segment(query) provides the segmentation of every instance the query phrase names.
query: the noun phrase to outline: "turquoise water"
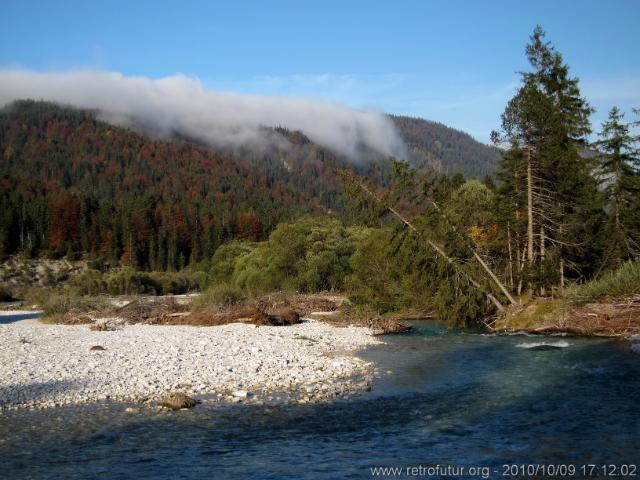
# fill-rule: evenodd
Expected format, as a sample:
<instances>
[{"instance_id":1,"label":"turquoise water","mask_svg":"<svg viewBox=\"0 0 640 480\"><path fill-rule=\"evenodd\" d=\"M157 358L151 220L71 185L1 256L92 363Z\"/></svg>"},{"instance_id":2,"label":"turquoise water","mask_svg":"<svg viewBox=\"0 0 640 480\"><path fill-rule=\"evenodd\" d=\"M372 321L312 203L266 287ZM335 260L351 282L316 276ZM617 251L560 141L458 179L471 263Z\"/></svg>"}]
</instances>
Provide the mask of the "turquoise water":
<instances>
[{"instance_id":1,"label":"turquoise water","mask_svg":"<svg viewBox=\"0 0 640 480\"><path fill-rule=\"evenodd\" d=\"M487 467L490 478L502 478L503 464L640 464L640 355L632 353L625 341L561 338L544 339L521 336L492 336L446 332L430 325L418 324L413 334L386 337L387 344L369 349L361 355L379 364L382 376L374 382L372 391L355 400L323 405L301 405L272 407L241 405L213 406L180 412L127 414L122 404L67 407L48 411L10 412L0 415L0 476L11 478L270 478L309 479L372 478L371 466L430 466ZM564 349L540 350L522 348L540 341L569 343ZM443 475L410 478L458 478ZM584 477L579 470L572 478Z\"/></svg>"}]
</instances>

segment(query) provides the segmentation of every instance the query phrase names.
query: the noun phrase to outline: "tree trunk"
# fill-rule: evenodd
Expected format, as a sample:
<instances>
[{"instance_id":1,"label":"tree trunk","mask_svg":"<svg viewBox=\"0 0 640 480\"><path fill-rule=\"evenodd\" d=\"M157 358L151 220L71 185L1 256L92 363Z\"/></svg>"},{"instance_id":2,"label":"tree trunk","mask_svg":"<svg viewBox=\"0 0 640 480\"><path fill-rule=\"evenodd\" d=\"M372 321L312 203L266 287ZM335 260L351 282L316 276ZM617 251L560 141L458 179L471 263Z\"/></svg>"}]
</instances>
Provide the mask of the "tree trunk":
<instances>
[{"instance_id":1,"label":"tree trunk","mask_svg":"<svg viewBox=\"0 0 640 480\"><path fill-rule=\"evenodd\" d=\"M544 260L546 254L545 249L545 230L543 226L541 224L540 229L540 260ZM546 295L546 290L544 286L540 286L540 293L541 297Z\"/></svg>"},{"instance_id":2,"label":"tree trunk","mask_svg":"<svg viewBox=\"0 0 640 480\"><path fill-rule=\"evenodd\" d=\"M515 300L506 288L493 272L487 265L480 256L474 249L473 251L474 256L481 265L486 272L500 289L508 299L512 305L516 304Z\"/></svg>"},{"instance_id":3,"label":"tree trunk","mask_svg":"<svg viewBox=\"0 0 640 480\"><path fill-rule=\"evenodd\" d=\"M527 216L528 220L527 225L527 258L530 265L533 264L534 257L533 224L533 187L532 162L531 147L528 147L527 152Z\"/></svg>"},{"instance_id":4,"label":"tree trunk","mask_svg":"<svg viewBox=\"0 0 640 480\"><path fill-rule=\"evenodd\" d=\"M519 248L517 252L518 257L519 277L517 292L518 296L522 294L523 282L523 276L524 264L526 260L527 245L525 245L522 250L522 254L520 254Z\"/></svg>"},{"instance_id":5,"label":"tree trunk","mask_svg":"<svg viewBox=\"0 0 640 480\"><path fill-rule=\"evenodd\" d=\"M512 292L514 288L513 263L511 243L510 225L508 221L507 226L508 245L509 265L509 286L511 290Z\"/></svg>"},{"instance_id":6,"label":"tree trunk","mask_svg":"<svg viewBox=\"0 0 640 480\"><path fill-rule=\"evenodd\" d=\"M20 220L20 247L23 252L24 249L24 245L25 227L26 207L26 203L22 203L22 208Z\"/></svg>"}]
</instances>

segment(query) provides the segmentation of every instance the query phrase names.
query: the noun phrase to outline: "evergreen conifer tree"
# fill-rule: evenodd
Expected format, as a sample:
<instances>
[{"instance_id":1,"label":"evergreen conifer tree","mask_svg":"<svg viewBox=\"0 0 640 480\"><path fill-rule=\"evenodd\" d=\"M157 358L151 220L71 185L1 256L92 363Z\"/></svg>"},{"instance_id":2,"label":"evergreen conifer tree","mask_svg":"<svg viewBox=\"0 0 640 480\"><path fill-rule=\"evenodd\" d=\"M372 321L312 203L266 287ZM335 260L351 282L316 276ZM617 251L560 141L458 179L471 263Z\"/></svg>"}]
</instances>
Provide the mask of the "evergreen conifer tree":
<instances>
[{"instance_id":1,"label":"evergreen conifer tree","mask_svg":"<svg viewBox=\"0 0 640 480\"><path fill-rule=\"evenodd\" d=\"M608 120L603 123L599 141L594 144L599 151L597 172L607 207L608 219L605 231L605 250L604 265L610 267L619 267L622 262L640 253L640 213L637 209L640 192L640 154L637 144L639 139L631 134L629 124L623 122L624 115L615 105L609 113Z\"/></svg>"},{"instance_id":2,"label":"evergreen conifer tree","mask_svg":"<svg viewBox=\"0 0 640 480\"><path fill-rule=\"evenodd\" d=\"M592 165L584 155L590 130L589 116L593 110L581 95L577 78L571 77L561 54L544 39L544 31L536 26L525 51L533 71L522 73L522 85L503 113L501 132L491 134L495 142L507 142L509 149L501 165L500 179L504 182L499 191L508 198L498 201L503 206L511 206L512 214L506 221L526 230L514 230L514 236L520 243L514 246L517 252L523 251L522 271L530 286L563 282L566 262L575 271L584 274L593 264L594 239L597 232L601 209L598 199L596 184L591 174Z\"/></svg>"}]
</instances>

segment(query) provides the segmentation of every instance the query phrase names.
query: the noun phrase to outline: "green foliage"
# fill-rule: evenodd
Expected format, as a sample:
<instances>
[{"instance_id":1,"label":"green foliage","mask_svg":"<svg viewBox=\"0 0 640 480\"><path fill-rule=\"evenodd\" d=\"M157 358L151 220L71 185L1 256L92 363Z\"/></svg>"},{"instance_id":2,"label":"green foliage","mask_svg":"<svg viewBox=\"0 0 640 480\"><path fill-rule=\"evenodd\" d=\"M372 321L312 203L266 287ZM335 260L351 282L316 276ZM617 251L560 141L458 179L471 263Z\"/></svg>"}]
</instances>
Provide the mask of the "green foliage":
<instances>
[{"instance_id":1,"label":"green foliage","mask_svg":"<svg viewBox=\"0 0 640 480\"><path fill-rule=\"evenodd\" d=\"M623 122L624 114L616 107L612 107L608 119L602 126L602 130L599 134L601 140L594 144L598 149L598 162L597 173L608 212L608 216L604 230L604 265L613 268L620 266L624 261L640 254L640 154L639 137L631 134L631 124Z\"/></svg>"},{"instance_id":2,"label":"green foliage","mask_svg":"<svg viewBox=\"0 0 640 480\"><path fill-rule=\"evenodd\" d=\"M591 173L592 161L583 154L590 131L589 116L593 111L586 99L581 96L578 79L571 76L561 54L549 43L544 41L544 31L536 26L526 51L532 71L522 73L522 86L508 104L502 116L502 132L492 134L494 141L508 144L510 148L504 155L499 176L502 183L498 190L497 213L503 229L509 229L512 253L527 252L526 269L521 268L519 262L510 272L516 283L525 281L530 288L542 281L556 282L560 275L548 275L554 270L559 272L561 264L568 266L567 276L592 275L598 265L593 260L600 255L599 234L602 221L603 211L595 180ZM554 268L541 264L553 262Z\"/></svg>"},{"instance_id":3,"label":"green foliage","mask_svg":"<svg viewBox=\"0 0 640 480\"><path fill-rule=\"evenodd\" d=\"M78 305L78 297L75 296L66 292L50 291L43 302L40 305L45 317L63 315L71 311L74 307Z\"/></svg>"},{"instance_id":4,"label":"green foliage","mask_svg":"<svg viewBox=\"0 0 640 480\"><path fill-rule=\"evenodd\" d=\"M494 247L495 235L495 228L497 220L494 208L496 201L495 194L485 185L477 180L469 180L452 192L450 199L446 205L445 212L449 226L454 228L460 233L466 244L486 254Z\"/></svg>"},{"instance_id":5,"label":"green foliage","mask_svg":"<svg viewBox=\"0 0 640 480\"><path fill-rule=\"evenodd\" d=\"M226 282L230 281L236 268L237 262L245 256L251 253L256 248L256 244L244 241L232 241L219 247L214 254L211 261L211 266L209 272L209 283L214 285L220 282Z\"/></svg>"},{"instance_id":6,"label":"green foliage","mask_svg":"<svg viewBox=\"0 0 640 480\"><path fill-rule=\"evenodd\" d=\"M233 273L225 277L219 276L215 278L226 279L250 294L257 294L280 290L294 290L304 292L314 292L326 290L342 290L344 286L344 279L351 271L349 260L355 249L355 241L367 232L361 228L346 228L336 219L316 219L305 217L291 223L280 224L266 241L259 244L250 252L237 245L221 253L222 260L218 262L214 256L213 265L220 265L219 270L228 274L230 264L234 265Z\"/></svg>"},{"instance_id":7,"label":"green foliage","mask_svg":"<svg viewBox=\"0 0 640 480\"><path fill-rule=\"evenodd\" d=\"M199 271L183 271L179 272L150 272L147 274L156 287L156 294L185 294L191 292L200 291L206 287L206 276L205 272ZM158 284L160 287L159 291L157 288Z\"/></svg>"},{"instance_id":8,"label":"green foliage","mask_svg":"<svg viewBox=\"0 0 640 480\"><path fill-rule=\"evenodd\" d=\"M464 326L474 324L488 312L484 294L469 286L467 282L443 259L436 254L419 236L407 229L380 229L374 231L358 243L356 250L351 259L352 274L348 282L351 300L357 305L369 305L381 313L411 308L433 310L439 318L453 326Z\"/></svg>"},{"instance_id":9,"label":"green foliage","mask_svg":"<svg viewBox=\"0 0 640 480\"><path fill-rule=\"evenodd\" d=\"M20 296L26 305L31 306L36 306L43 311L43 316L42 320L46 323L57 323L66 314L72 312L86 312L106 310L110 307L105 297L101 296L81 296L68 289L32 287L22 292Z\"/></svg>"},{"instance_id":10,"label":"green foliage","mask_svg":"<svg viewBox=\"0 0 640 480\"><path fill-rule=\"evenodd\" d=\"M71 279L67 287L69 292L81 296L105 294L118 295L149 294L153 295L182 294L203 289L205 285L206 276L204 272L180 272L176 273L164 272L141 272L125 266L121 271L109 273L103 273L97 270L87 269Z\"/></svg>"},{"instance_id":11,"label":"green foliage","mask_svg":"<svg viewBox=\"0 0 640 480\"><path fill-rule=\"evenodd\" d=\"M194 302L194 306L225 305L232 305L238 303L247 298L246 294L243 290L236 286L227 282L222 282L211 286L201 293Z\"/></svg>"},{"instance_id":12,"label":"green foliage","mask_svg":"<svg viewBox=\"0 0 640 480\"><path fill-rule=\"evenodd\" d=\"M394 231L389 229L378 229L372 231L369 235L359 241L350 262L353 273L348 279L348 289L351 293L350 298L357 305L368 304L382 313L398 308L403 291L400 281L400 274L396 260L390 253L393 253L390 244L394 237Z\"/></svg>"},{"instance_id":13,"label":"green foliage","mask_svg":"<svg viewBox=\"0 0 640 480\"><path fill-rule=\"evenodd\" d=\"M531 286L533 290L538 291L546 286L559 284L560 278L559 270L555 262L543 259L533 264L525 264L523 268L522 275L524 282Z\"/></svg>"},{"instance_id":14,"label":"green foliage","mask_svg":"<svg viewBox=\"0 0 640 480\"><path fill-rule=\"evenodd\" d=\"M107 292L107 286L108 284L103 273L98 270L91 269L87 269L72 278L69 283L69 288L79 295L94 295Z\"/></svg>"},{"instance_id":15,"label":"green foliage","mask_svg":"<svg viewBox=\"0 0 640 480\"><path fill-rule=\"evenodd\" d=\"M593 301L605 298L625 297L640 294L640 260L626 262L618 269L604 274L600 278L578 285L574 286L567 291L567 296L572 299L580 301Z\"/></svg>"},{"instance_id":16,"label":"green foliage","mask_svg":"<svg viewBox=\"0 0 640 480\"><path fill-rule=\"evenodd\" d=\"M345 279L351 272L350 258L354 252L356 243L368 235L368 229L360 227L346 227L336 219L304 217L294 222L280 224L265 242L257 243L236 241L220 246L212 257L209 273L207 295L212 298L221 298L226 302L235 300L239 297L257 295L268 292L284 290L306 292L314 292L330 290L343 290Z\"/></svg>"}]
</instances>

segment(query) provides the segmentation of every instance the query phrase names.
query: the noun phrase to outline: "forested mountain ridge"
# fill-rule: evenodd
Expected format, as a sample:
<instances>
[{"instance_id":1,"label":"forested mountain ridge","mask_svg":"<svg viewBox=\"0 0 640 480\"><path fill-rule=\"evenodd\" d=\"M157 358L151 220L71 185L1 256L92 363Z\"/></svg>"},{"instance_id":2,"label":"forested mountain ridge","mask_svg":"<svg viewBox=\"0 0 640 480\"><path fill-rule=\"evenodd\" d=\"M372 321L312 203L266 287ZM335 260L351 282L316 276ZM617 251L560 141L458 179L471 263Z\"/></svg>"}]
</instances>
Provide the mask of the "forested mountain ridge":
<instances>
[{"instance_id":1,"label":"forested mountain ridge","mask_svg":"<svg viewBox=\"0 0 640 480\"><path fill-rule=\"evenodd\" d=\"M439 123L419 118L403 116L389 115L402 139L406 144L411 163L419 165L423 164L437 172L451 175L459 172L468 178L480 178L496 173L501 156L499 148L486 145L476 140L467 133L451 128Z\"/></svg>"},{"instance_id":2,"label":"forested mountain ridge","mask_svg":"<svg viewBox=\"0 0 640 480\"><path fill-rule=\"evenodd\" d=\"M371 176L384 185L391 177L391 161L371 152L363 151L361 162L350 163L311 141L301 132L275 127L266 133L285 140L262 147L230 150L211 148L186 139L156 139L100 121L94 112L35 101L20 101L0 111L0 199L3 206L0 216L0 257L22 251L29 255L50 254L55 256L87 254L113 264L124 264L147 269L175 269L210 256L220 244L233 238L261 241L279 222L307 213L344 213L346 204L344 190L335 172L346 166L359 174ZM488 162L460 161L461 155L474 149L453 148L449 137L438 140L435 135L439 130L457 132L422 120L392 117L418 160L423 159L438 172L449 159L454 163L445 170L454 173L459 164L468 175L477 170L478 175L489 173ZM445 152L442 158L435 156L437 151Z\"/></svg>"},{"instance_id":3,"label":"forested mountain ridge","mask_svg":"<svg viewBox=\"0 0 640 480\"><path fill-rule=\"evenodd\" d=\"M0 256L22 251L32 255L48 252L55 255L88 253L111 262L155 269L175 269L210 255L218 245L231 238L260 240L279 222L301 214L340 210L343 200L330 156L314 145L292 148L286 152L265 152L261 160L216 151L189 142L156 140L97 120L93 113L41 102L23 101L0 112L0 204ZM301 155L314 156L307 161L300 160Z\"/></svg>"}]
</instances>

